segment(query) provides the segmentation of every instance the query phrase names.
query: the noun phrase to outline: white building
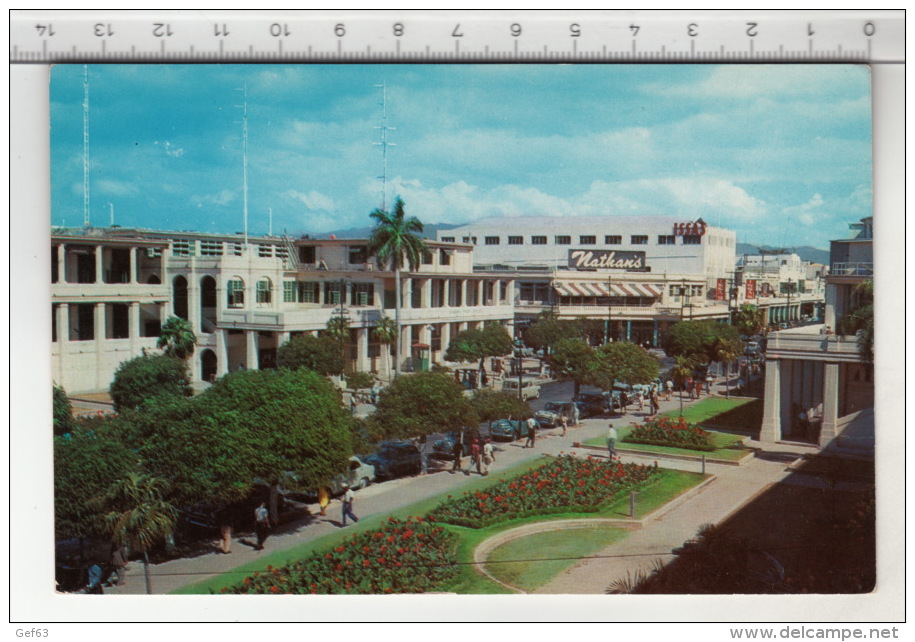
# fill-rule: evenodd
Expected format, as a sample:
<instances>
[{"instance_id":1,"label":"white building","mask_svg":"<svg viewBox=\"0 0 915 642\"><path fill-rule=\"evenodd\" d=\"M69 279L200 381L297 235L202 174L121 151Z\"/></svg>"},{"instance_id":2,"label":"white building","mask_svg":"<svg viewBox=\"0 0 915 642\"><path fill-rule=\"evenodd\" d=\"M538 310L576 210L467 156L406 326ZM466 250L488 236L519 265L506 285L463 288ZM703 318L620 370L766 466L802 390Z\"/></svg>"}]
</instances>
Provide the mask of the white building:
<instances>
[{"instance_id":1,"label":"white building","mask_svg":"<svg viewBox=\"0 0 915 642\"><path fill-rule=\"evenodd\" d=\"M352 333L349 368L382 374L391 360L382 358L382 348L370 330L384 314L394 318L394 275L367 258L366 240L325 240L249 237L247 245L240 236L107 228L59 231L52 234L53 377L70 393L106 390L120 362L155 348L162 321L173 315L190 320L199 343L190 363L193 381L207 381L237 369L275 366L277 348L298 333L323 331L333 316L348 317ZM491 321L513 324L514 276L473 270L471 246L432 242L418 270L402 272L401 354L396 357L407 371L423 360L440 361L453 333Z\"/></svg>"}]
</instances>

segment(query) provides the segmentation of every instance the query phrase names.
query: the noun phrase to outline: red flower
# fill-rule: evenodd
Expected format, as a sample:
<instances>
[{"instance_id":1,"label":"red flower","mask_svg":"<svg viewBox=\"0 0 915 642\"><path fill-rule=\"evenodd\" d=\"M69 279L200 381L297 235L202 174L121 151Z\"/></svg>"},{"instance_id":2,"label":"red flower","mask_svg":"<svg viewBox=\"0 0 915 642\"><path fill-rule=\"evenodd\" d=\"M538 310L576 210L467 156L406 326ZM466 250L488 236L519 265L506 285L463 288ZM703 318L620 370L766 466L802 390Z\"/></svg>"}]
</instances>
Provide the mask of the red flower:
<instances>
[{"instance_id":1,"label":"red flower","mask_svg":"<svg viewBox=\"0 0 915 642\"><path fill-rule=\"evenodd\" d=\"M340 546L335 549L336 552L340 553L344 552L345 548L342 546ZM268 569L270 568L268 565Z\"/></svg>"},{"instance_id":2,"label":"red flower","mask_svg":"<svg viewBox=\"0 0 915 642\"><path fill-rule=\"evenodd\" d=\"M270 591L275 594L281 592L280 588L278 586L274 585L275 586L271 586Z\"/></svg>"}]
</instances>

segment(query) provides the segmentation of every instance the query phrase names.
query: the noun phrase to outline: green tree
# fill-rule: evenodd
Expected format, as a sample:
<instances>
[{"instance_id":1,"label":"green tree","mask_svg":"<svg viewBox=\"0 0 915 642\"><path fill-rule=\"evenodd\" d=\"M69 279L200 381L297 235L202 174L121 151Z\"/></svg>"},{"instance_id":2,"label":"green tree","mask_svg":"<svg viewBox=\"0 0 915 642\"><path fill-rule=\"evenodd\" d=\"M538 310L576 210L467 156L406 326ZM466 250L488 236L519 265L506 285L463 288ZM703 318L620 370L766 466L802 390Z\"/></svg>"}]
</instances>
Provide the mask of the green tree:
<instances>
[{"instance_id":1,"label":"green tree","mask_svg":"<svg viewBox=\"0 0 915 642\"><path fill-rule=\"evenodd\" d=\"M478 420L491 423L499 419L511 418L515 420L526 419L533 414L527 401L522 401L514 394L483 389L477 389L470 401Z\"/></svg>"},{"instance_id":2,"label":"green tree","mask_svg":"<svg viewBox=\"0 0 915 642\"><path fill-rule=\"evenodd\" d=\"M106 516L106 525L114 544L143 554L147 595L152 593L149 574L149 562L148 553L153 546L173 534L179 512L164 499L168 489L168 483L161 479L137 473L132 473L115 481L109 488L104 500L112 509Z\"/></svg>"},{"instance_id":3,"label":"green tree","mask_svg":"<svg viewBox=\"0 0 915 642\"><path fill-rule=\"evenodd\" d=\"M724 364L726 369L725 384L726 382L726 397L729 398L730 386L729 388L731 363L739 357L741 353L741 342L730 339L721 339L716 343L714 360Z\"/></svg>"},{"instance_id":4,"label":"green tree","mask_svg":"<svg viewBox=\"0 0 915 642\"><path fill-rule=\"evenodd\" d=\"M874 301L873 280L866 280L857 285L853 292L854 304L850 311L839 323L837 329L841 335L857 335L857 341L859 352L864 359L869 363L873 362L874 332Z\"/></svg>"},{"instance_id":5,"label":"green tree","mask_svg":"<svg viewBox=\"0 0 915 642\"><path fill-rule=\"evenodd\" d=\"M52 389L53 401L53 435L60 435L68 433L73 429L75 423L73 416L71 403L64 389L60 386L54 385Z\"/></svg>"},{"instance_id":6,"label":"green tree","mask_svg":"<svg viewBox=\"0 0 915 642\"><path fill-rule=\"evenodd\" d=\"M73 538L88 538L105 535L104 508L93 500L104 493L114 481L137 469L137 457L128 446L117 426L117 420L111 416L84 422L78 422L67 435L54 437L54 507L55 539L62 540Z\"/></svg>"},{"instance_id":7,"label":"green tree","mask_svg":"<svg viewBox=\"0 0 915 642\"><path fill-rule=\"evenodd\" d=\"M305 368L326 376L331 375L340 375L343 371L343 359L339 346L329 337L318 337L307 334L294 337L280 347L277 352L277 363L279 367L294 370L301 368Z\"/></svg>"},{"instance_id":8,"label":"green tree","mask_svg":"<svg viewBox=\"0 0 915 642\"><path fill-rule=\"evenodd\" d=\"M350 323L349 319L341 314L340 314L329 319L326 327L325 336L332 340L340 353L340 357L343 367L344 373L348 368L348 361L346 357L346 351L347 347L350 343L351 335Z\"/></svg>"},{"instance_id":9,"label":"green tree","mask_svg":"<svg viewBox=\"0 0 915 642\"><path fill-rule=\"evenodd\" d=\"M117 411L136 408L149 399L161 395L192 396L192 391L186 363L180 359L164 355L142 355L121 363L116 372L109 391Z\"/></svg>"},{"instance_id":10,"label":"green tree","mask_svg":"<svg viewBox=\"0 0 915 642\"><path fill-rule=\"evenodd\" d=\"M551 357L552 371L557 378L574 381L574 396L578 397L580 393L580 387L594 382L597 376L598 362L596 358L594 349L589 346L585 340L577 338L562 338L554 345Z\"/></svg>"},{"instance_id":11,"label":"green tree","mask_svg":"<svg viewBox=\"0 0 915 642\"><path fill-rule=\"evenodd\" d=\"M449 430L461 430L465 427L476 426L479 422L469 401L463 394L461 386L449 375L430 372L399 378L381 392L376 411L369 419L369 431L375 440L412 438Z\"/></svg>"},{"instance_id":12,"label":"green tree","mask_svg":"<svg viewBox=\"0 0 915 642\"><path fill-rule=\"evenodd\" d=\"M707 364L715 359L716 346L719 340L739 340L739 334L736 328L732 326L712 321L680 321L671 328L665 339L663 347L669 357L686 356L697 364Z\"/></svg>"},{"instance_id":13,"label":"green tree","mask_svg":"<svg viewBox=\"0 0 915 642\"><path fill-rule=\"evenodd\" d=\"M190 321L176 316L170 316L162 326L160 335L157 341L157 347L163 350L165 354L185 361L194 353L197 339Z\"/></svg>"},{"instance_id":14,"label":"green tree","mask_svg":"<svg viewBox=\"0 0 915 642\"><path fill-rule=\"evenodd\" d=\"M480 360L481 366L485 364L485 358L512 354L513 346L511 337L506 329L497 322L487 322L482 329L469 329L459 332L452 338L446 351L445 357L446 361L465 362Z\"/></svg>"},{"instance_id":15,"label":"green tree","mask_svg":"<svg viewBox=\"0 0 915 642\"><path fill-rule=\"evenodd\" d=\"M630 385L648 383L657 378L659 370L659 361L642 347L634 343L617 341L602 345L595 352L595 364L592 382L603 389L611 389L614 382L619 381Z\"/></svg>"},{"instance_id":16,"label":"green tree","mask_svg":"<svg viewBox=\"0 0 915 642\"><path fill-rule=\"evenodd\" d=\"M765 326L765 313L754 304L745 303L733 312L733 324L742 335L754 335L760 332Z\"/></svg>"},{"instance_id":17,"label":"green tree","mask_svg":"<svg viewBox=\"0 0 915 642\"><path fill-rule=\"evenodd\" d=\"M687 356L676 356L674 365L670 371L670 375L676 385L679 392L680 406L680 411L681 417L683 412L683 387L685 383L692 375L695 368L694 362Z\"/></svg>"},{"instance_id":18,"label":"green tree","mask_svg":"<svg viewBox=\"0 0 915 642\"><path fill-rule=\"evenodd\" d=\"M384 356L383 361L383 369L385 377L390 377L391 370L390 363L391 357L390 350L390 346L396 342L398 334L398 330L396 322L388 316L382 316L372 330L376 340L382 347L381 352Z\"/></svg>"},{"instance_id":19,"label":"green tree","mask_svg":"<svg viewBox=\"0 0 915 642\"><path fill-rule=\"evenodd\" d=\"M395 324L396 328L395 349L396 356L394 369L395 377L400 373L401 338L401 269L407 264L410 270L416 270L420 264L423 255L427 250L425 242L419 235L423 230L423 224L418 218L405 216L403 200L399 197L395 201L393 212L387 212L381 209L374 210L370 215L376 222L376 226L373 230L369 239L368 247L370 255L378 258L379 262L393 269L395 277Z\"/></svg>"},{"instance_id":20,"label":"green tree","mask_svg":"<svg viewBox=\"0 0 915 642\"><path fill-rule=\"evenodd\" d=\"M552 347L563 339L577 338L583 339L584 335L580 324L574 321L557 319L551 312L542 312L537 318L533 324L529 327L524 336L526 345L538 350L542 349L545 353L549 353Z\"/></svg>"}]
</instances>

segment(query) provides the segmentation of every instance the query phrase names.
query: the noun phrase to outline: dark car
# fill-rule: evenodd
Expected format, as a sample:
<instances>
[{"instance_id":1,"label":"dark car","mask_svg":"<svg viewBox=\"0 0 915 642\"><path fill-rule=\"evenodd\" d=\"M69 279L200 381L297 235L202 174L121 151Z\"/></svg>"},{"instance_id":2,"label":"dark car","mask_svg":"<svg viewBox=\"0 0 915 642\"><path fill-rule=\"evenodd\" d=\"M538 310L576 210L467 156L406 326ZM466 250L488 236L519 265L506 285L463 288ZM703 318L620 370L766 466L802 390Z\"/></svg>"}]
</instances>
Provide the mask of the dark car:
<instances>
[{"instance_id":1,"label":"dark car","mask_svg":"<svg viewBox=\"0 0 915 642\"><path fill-rule=\"evenodd\" d=\"M526 422L522 420L501 419L493 422L490 426L489 433L492 440L505 440L512 441L520 439L521 435L526 431Z\"/></svg>"},{"instance_id":2,"label":"dark car","mask_svg":"<svg viewBox=\"0 0 915 642\"><path fill-rule=\"evenodd\" d=\"M590 417L602 415L606 412L607 408L606 399L603 394L586 393L582 393L574 400L579 409L581 417Z\"/></svg>"},{"instance_id":3,"label":"dark car","mask_svg":"<svg viewBox=\"0 0 915 642\"><path fill-rule=\"evenodd\" d=\"M422 456L417 446L412 441L396 441L380 443L378 450L364 459L365 463L374 466L376 477L380 479L387 479L418 474L422 469Z\"/></svg>"},{"instance_id":4,"label":"dark car","mask_svg":"<svg viewBox=\"0 0 915 642\"><path fill-rule=\"evenodd\" d=\"M433 443L431 457L438 460L454 460L454 443L461 439L461 433L456 431L451 431L446 433L444 437L438 440ZM480 439L480 435L478 431L465 431L462 447L462 456L469 456L473 439Z\"/></svg>"}]
</instances>

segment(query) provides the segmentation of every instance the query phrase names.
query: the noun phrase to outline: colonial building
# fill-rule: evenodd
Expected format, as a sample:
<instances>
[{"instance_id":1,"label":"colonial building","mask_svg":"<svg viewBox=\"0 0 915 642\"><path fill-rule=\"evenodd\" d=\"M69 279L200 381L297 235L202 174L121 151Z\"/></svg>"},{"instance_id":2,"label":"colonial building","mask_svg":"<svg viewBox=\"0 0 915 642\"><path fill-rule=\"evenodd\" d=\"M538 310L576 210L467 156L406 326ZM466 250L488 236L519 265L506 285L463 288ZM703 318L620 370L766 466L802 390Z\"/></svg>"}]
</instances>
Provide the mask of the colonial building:
<instances>
[{"instance_id":1,"label":"colonial building","mask_svg":"<svg viewBox=\"0 0 915 642\"><path fill-rule=\"evenodd\" d=\"M401 353L384 359L383 352L394 347L381 345L371 330L383 316L394 317L395 275L368 257L366 240L321 240L239 236L108 228L83 230L57 230L52 235L53 373L56 381L72 393L107 389L120 362L155 348L162 322L173 315L190 320L198 340L191 364L193 381L207 381L240 368L274 367L278 347L297 334L322 332L335 315L347 318L352 332L348 368L385 375L396 357L405 371L440 361L453 333L491 321L513 324L514 276L473 270L472 246L432 241L416 272L402 272Z\"/></svg>"},{"instance_id":2,"label":"colonial building","mask_svg":"<svg viewBox=\"0 0 915 642\"><path fill-rule=\"evenodd\" d=\"M873 247L872 218L867 218L851 226L856 233L852 239L832 241L830 274L826 280L825 324L770 333L768 338L766 372L765 404L761 440L771 442L787 439L813 442L822 447L836 447L872 450L874 431L874 399L873 366L862 358L856 335L841 335L842 321L860 302L862 282L873 279Z\"/></svg>"}]
</instances>

